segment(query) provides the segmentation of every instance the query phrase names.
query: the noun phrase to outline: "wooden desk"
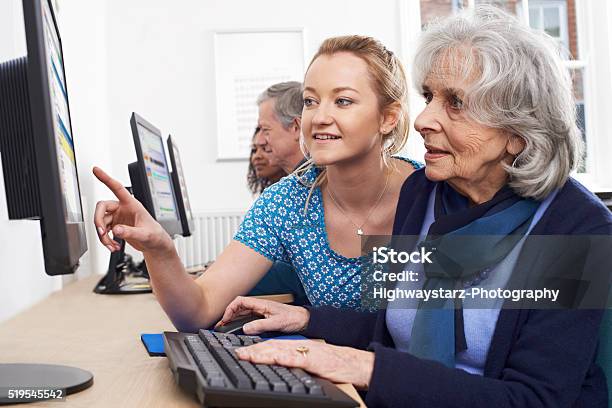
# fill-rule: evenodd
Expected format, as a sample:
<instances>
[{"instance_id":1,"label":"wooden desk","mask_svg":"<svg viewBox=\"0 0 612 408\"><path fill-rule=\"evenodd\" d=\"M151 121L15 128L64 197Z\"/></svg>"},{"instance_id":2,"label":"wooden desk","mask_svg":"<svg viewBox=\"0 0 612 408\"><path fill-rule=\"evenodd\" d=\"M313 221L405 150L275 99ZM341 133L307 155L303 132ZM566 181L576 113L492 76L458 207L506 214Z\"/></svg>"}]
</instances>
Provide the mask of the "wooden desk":
<instances>
[{"instance_id":1,"label":"wooden desk","mask_svg":"<svg viewBox=\"0 0 612 408\"><path fill-rule=\"evenodd\" d=\"M66 397L65 407L199 407L195 398L183 392L174 382L166 357L149 357L140 340L140 333L157 333L175 329L152 294L129 295L96 295L92 290L100 276L95 276L71 284L38 304L0 325L0 363L45 363L71 365L90 371L94 376L94 385L85 391ZM342 384L341 388L354 399L361 401L352 385ZM41 406L55 408L61 408L56 401L24 405L23 407Z\"/></svg>"}]
</instances>

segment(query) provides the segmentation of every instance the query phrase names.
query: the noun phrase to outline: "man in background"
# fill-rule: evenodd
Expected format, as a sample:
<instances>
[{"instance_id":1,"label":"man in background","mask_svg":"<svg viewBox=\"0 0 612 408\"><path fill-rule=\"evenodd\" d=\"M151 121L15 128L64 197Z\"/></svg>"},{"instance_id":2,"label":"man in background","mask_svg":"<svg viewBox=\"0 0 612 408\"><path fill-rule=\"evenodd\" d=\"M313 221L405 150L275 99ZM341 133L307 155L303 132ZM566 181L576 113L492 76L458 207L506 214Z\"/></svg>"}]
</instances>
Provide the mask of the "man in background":
<instances>
[{"instance_id":1,"label":"man in background","mask_svg":"<svg viewBox=\"0 0 612 408\"><path fill-rule=\"evenodd\" d=\"M301 117L303 105L302 83L294 81L274 84L261 93L257 99L259 110L258 126L267 143L267 149L270 153L270 164L280 166L286 173L292 173L305 159L299 144Z\"/></svg>"}]
</instances>

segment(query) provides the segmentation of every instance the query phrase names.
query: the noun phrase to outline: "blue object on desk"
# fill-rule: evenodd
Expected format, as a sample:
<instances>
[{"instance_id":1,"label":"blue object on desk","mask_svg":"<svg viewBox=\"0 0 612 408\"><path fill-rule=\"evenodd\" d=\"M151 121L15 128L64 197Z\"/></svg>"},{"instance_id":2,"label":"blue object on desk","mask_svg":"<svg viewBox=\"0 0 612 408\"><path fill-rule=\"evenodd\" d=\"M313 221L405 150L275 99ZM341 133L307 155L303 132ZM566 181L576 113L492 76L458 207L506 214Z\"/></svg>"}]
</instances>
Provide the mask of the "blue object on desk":
<instances>
[{"instance_id":1,"label":"blue object on desk","mask_svg":"<svg viewBox=\"0 0 612 408\"><path fill-rule=\"evenodd\" d=\"M160 333L158 334L141 334L141 339L147 351L150 356L165 356L163 335Z\"/></svg>"},{"instance_id":2,"label":"blue object on desk","mask_svg":"<svg viewBox=\"0 0 612 408\"><path fill-rule=\"evenodd\" d=\"M141 339L149 355L153 357L166 356L164 346L163 334L148 334L144 333L146 334L141 334ZM301 335L279 335L281 336L269 337L264 338L264 340L274 339L283 340L307 340L307 338Z\"/></svg>"}]
</instances>

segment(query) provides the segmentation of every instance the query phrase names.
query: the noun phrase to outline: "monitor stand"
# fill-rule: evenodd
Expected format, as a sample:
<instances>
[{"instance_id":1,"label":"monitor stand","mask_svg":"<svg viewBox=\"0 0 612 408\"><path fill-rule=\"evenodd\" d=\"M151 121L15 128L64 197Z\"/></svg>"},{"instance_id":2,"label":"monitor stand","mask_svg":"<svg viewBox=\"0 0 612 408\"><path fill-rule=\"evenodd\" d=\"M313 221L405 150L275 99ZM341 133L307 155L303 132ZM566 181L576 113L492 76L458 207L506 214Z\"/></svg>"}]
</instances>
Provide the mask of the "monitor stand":
<instances>
[{"instance_id":1,"label":"monitor stand","mask_svg":"<svg viewBox=\"0 0 612 408\"><path fill-rule=\"evenodd\" d=\"M120 244L120 250L115 252L111 253L108 269L106 274L98 283L94 288L94 292L100 294L130 294L151 293L152 289L149 281L149 277L145 262L143 260L139 265L134 265L130 256L125 253L125 240L114 238L116 242Z\"/></svg>"},{"instance_id":2,"label":"monitor stand","mask_svg":"<svg viewBox=\"0 0 612 408\"><path fill-rule=\"evenodd\" d=\"M31 402L37 402L43 400L63 400L69 394L77 393L90 387L93 383L93 375L89 372L78 368L58 365L36 364L0 364L0 405Z\"/></svg>"}]
</instances>

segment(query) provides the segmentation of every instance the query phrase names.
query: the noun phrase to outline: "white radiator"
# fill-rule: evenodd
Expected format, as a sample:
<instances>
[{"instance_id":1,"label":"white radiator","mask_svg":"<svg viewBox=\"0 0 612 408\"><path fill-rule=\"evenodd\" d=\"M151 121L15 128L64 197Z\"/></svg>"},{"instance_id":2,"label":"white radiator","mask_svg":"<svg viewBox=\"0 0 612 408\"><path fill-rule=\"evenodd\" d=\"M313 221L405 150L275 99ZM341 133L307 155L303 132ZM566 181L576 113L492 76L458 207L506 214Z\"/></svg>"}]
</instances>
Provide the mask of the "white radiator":
<instances>
[{"instance_id":1,"label":"white radiator","mask_svg":"<svg viewBox=\"0 0 612 408\"><path fill-rule=\"evenodd\" d=\"M244 211L219 211L215 212L205 212L193 213L194 221L194 228L190 237L176 237L174 241L177 251L185 267L190 268L196 268L204 265L214 260L230 242L235 234L244 216Z\"/></svg>"}]
</instances>

